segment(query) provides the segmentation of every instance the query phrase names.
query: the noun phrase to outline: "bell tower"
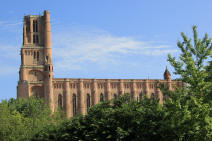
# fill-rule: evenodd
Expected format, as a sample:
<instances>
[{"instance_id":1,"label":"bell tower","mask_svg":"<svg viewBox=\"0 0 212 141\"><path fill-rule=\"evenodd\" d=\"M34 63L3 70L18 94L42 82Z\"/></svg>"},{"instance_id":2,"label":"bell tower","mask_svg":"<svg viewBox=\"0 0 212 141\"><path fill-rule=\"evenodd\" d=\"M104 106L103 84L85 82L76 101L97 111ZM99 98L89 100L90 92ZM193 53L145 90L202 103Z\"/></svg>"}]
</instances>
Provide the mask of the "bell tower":
<instances>
[{"instance_id":1,"label":"bell tower","mask_svg":"<svg viewBox=\"0 0 212 141\"><path fill-rule=\"evenodd\" d=\"M24 98L28 97L33 96L44 98L45 98L45 101L49 103L51 109L54 110L53 103L53 88L52 84L53 74L52 51L51 38L51 32L50 15L49 11L44 11L44 15L43 16L37 15L29 15L24 17L23 30L23 44L21 50L21 62L19 74L19 79L17 89L17 97L20 98Z\"/></svg>"}]
</instances>

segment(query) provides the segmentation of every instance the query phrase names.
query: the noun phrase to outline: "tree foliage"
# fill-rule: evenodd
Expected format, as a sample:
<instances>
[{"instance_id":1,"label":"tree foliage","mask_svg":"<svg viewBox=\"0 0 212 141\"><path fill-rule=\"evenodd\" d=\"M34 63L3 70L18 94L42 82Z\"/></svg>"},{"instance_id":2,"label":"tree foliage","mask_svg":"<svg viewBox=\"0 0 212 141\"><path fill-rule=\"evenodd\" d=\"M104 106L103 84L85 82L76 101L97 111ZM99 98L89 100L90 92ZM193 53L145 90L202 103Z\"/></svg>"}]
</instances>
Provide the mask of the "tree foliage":
<instances>
[{"instance_id":1,"label":"tree foliage","mask_svg":"<svg viewBox=\"0 0 212 141\"><path fill-rule=\"evenodd\" d=\"M207 61L211 60L212 51L212 47L211 38L209 38L207 33L203 38L204 39L199 39L196 26L193 26L193 42L192 39L187 37L184 33L181 33L183 40L182 42L178 40L177 45L180 50L181 50L181 54L178 60L170 55L168 55L168 60L174 68L175 70L175 74L177 74L181 76L183 82L186 83L189 91L188 94L193 94L197 96L202 96L206 99L208 100L208 97L211 101L211 93L208 93L208 90L212 88L211 81L211 79L212 71L211 73L212 63L208 64ZM210 81L206 81L206 80L210 80Z\"/></svg>"},{"instance_id":2,"label":"tree foliage","mask_svg":"<svg viewBox=\"0 0 212 141\"><path fill-rule=\"evenodd\" d=\"M179 89L174 95L172 95L164 105L159 104L159 100L152 97L150 99L145 97L140 102L136 101L129 101L129 95L125 95L117 100L107 101L94 106L90 108L88 114L84 116L80 115L74 117L69 120L64 121L60 126L53 126L46 128L37 134L33 139L33 141L62 140L66 141L67 140L77 141L80 140L87 141L92 140L111 141L115 141L119 138L123 141L137 141L156 140L160 141L167 140L173 141L184 140L211 140L212 127L211 122L212 120L210 116L211 108L207 105L203 104L202 100L197 99L194 97L188 97Z\"/></svg>"},{"instance_id":3,"label":"tree foliage","mask_svg":"<svg viewBox=\"0 0 212 141\"><path fill-rule=\"evenodd\" d=\"M158 129L161 123L156 121L162 121L164 113L162 110L161 106L158 102L158 100L145 98L141 103L134 101L129 101L129 97L130 96L126 95L114 101L107 101L94 106L90 108L88 114L85 116L80 115L72 118L72 119L66 121L60 125L60 127L50 131L47 128L47 132L43 130L41 133L37 134L34 140L95 140L107 140L109 141L116 140L120 137L121 140L129 140L148 139L157 139L162 138Z\"/></svg>"},{"instance_id":4,"label":"tree foliage","mask_svg":"<svg viewBox=\"0 0 212 141\"><path fill-rule=\"evenodd\" d=\"M44 103L43 99L42 99L31 97L32 98L22 99L10 99L9 101L3 100L0 104L0 140L17 141L25 140L29 140L39 131L44 127L50 124L54 124L56 121L56 119L60 120L58 113L53 114L52 116L48 106L48 105Z\"/></svg>"}]
</instances>

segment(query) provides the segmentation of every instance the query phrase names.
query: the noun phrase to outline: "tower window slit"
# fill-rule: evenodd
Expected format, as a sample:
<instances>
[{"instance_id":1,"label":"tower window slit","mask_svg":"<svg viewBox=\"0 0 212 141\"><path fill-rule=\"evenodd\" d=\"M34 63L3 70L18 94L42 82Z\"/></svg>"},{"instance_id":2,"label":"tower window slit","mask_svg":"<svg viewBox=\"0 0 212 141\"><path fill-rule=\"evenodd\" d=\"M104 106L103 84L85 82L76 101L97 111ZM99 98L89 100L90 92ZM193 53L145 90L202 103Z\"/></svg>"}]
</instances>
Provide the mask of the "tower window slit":
<instances>
[{"instance_id":1,"label":"tower window slit","mask_svg":"<svg viewBox=\"0 0 212 141\"><path fill-rule=\"evenodd\" d=\"M34 50L34 59L36 59L36 52Z\"/></svg>"},{"instance_id":2,"label":"tower window slit","mask_svg":"<svg viewBox=\"0 0 212 141\"><path fill-rule=\"evenodd\" d=\"M39 43L39 39L37 34L36 36L34 33L33 38L33 43Z\"/></svg>"},{"instance_id":3,"label":"tower window slit","mask_svg":"<svg viewBox=\"0 0 212 141\"><path fill-rule=\"evenodd\" d=\"M39 39L37 34L36 37L36 43L39 43Z\"/></svg>"},{"instance_id":4,"label":"tower window slit","mask_svg":"<svg viewBox=\"0 0 212 141\"><path fill-rule=\"evenodd\" d=\"M39 52L37 52L37 61L39 61Z\"/></svg>"},{"instance_id":5,"label":"tower window slit","mask_svg":"<svg viewBox=\"0 0 212 141\"><path fill-rule=\"evenodd\" d=\"M38 27L37 20L34 20L33 23L33 32L38 32Z\"/></svg>"},{"instance_id":6,"label":"tower window slit","mask_svg":"<svg viewBox=\"0 0 212 141\"><path fill-rule=\"evenodd\" d=\"M33 37L33 43L36 43L36 39L34 38L36 38L34 34Z\"/></svg>"}]
</instances>

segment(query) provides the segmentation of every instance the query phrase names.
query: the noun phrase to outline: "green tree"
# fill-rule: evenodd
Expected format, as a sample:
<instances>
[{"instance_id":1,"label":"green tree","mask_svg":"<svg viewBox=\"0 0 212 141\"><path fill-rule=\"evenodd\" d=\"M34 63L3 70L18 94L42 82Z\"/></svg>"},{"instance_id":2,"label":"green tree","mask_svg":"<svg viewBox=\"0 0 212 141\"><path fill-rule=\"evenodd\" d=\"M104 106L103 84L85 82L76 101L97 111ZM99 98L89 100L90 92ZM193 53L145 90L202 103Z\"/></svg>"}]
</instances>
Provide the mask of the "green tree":
<instances>
[{"instance_id":1,"label":"green tree","mask_svg":"<svg viewBox=\"0 0 212 141\"><path fill-rule=\"evenodd\" d=\"M146 97L139 102L135 101L129 101L129 97L126 95L116 100L103 102L90 108L88 114L84 116L80 115L74 117L69 120L67 120L58 126L53 125L46 128L33 137L33 141L63 140L66 141L70 140L75 141L81 140L85 141L94 140L116 141L119 136L122 141L141 141L156 140L161 141L165 140L169 141L190 140L202 140L204 141L211 140L212 127L211 122L212 120L210 116L211 109L208 105L203 103L203 101L192 96L188 96L180 90L177 90L177 92L171 95L168 100L163 106L159 104L159 100L152 97L147 99Z\"/></svg>"},{"instance_id":2,"label":"green tree","mask_svg":"<svg viewBox=\"0 0 212 141\"><path fill-rule=\"evenodd\" d=\"M178 41L177 45L180 50L181 50L181 54L178 60L170 55L168 55L168 60L171 64L174 67L175 71L174 73L180 75L182 79L183 82L187 84L188 92L188 94L199 96L203 96L204 95L205 100L211 100L211 93L208 93L208 90L212 88L211 81L206 81L211 75L211 64L207 66L206 65L208 60L211 60L212 47L211 38L208 37L208 33L207 35L206 33L202 40L198 38L197 27L193 25L193 42L192 44L192 39L190 39L183 33L181 33L183 40L182 42Z\"/></svg>"},{"instance_id":3,"label":"green tree","mask_svg":"<svg viewBox=\"0 0 212 141\"><path fill-rule=\"evenodd\" d=\"M162 125L165 114L162 107L157 99L151 98L144 98L141 102L133 101L134 100L129 101L129 95L125 95L116 100L103 102L90 108L88 114L84 116L80 115L74 117L64 122L59 126L53 126L50 130L49 128L40 132L40 133L35 136L33 140L37 141L38 140L73 140L71 141L80 140L101 140L116 141L119 136L122 141L136 140L164 140L165 132L159 129Z\"/></svg>"},{"instance_id":4,"label":"green tree","mask_svg":"<svg viewBox=\"0 0 212 141\"><path fill-rule=\"evenodd\" d=\"M206 70L208 74L208 79L207 77L206 81L211 82L212 82L212 61L210 61L208 67L207 65ZM212 56L212 55L211 54L211 56Z\"/></svg>"},{"instance_id":5,"label":"green tree","mask_svg":"<svg viewBox=\"0 0 212 141\"><path fill-rule=\"evenodd\" d=\"M32 137L43 128L49 125L60 123L62 119L61 115L62 114L58 113L51 114L50 110L47 104L41 99L33 97L29 98L23 99L11 99L8 101L3 100L0 104L0 140L9 140L14 141L31 140Z\"/></svg>"},{"instance_id":6,"label":"green tree","mask_svg":"<svg viewBox=\"0 0 212 141\"><path fill-rule=\"evenodd\" d=\"M212 140L212 119L211 115L212 111L212 107L207 103L205 103L202 97L200 98L196 98L198 97L192 95L188 95L184 90L180 89L177 89L173 92L168 90L164 90L168 96L168 100L163 104L164 111L166 111L166 115L163 124L166 124L162 127L165 127L164 131L167 131L167 133L170 133L170 138L173 140L178 140L182 141L187 140L200 141L198 140L205 141Z\"/></svg>"},{"instance_id":7,"label":"green tree","mask_svg":"<svg viewBox=\"0 0 212 141\"><path fill-rule=\"evenodd\" d=\"M2 101L0 104L0 140L16 140L23 139L26 132L25 123L26 121L24 120L22 115L16 111L11 111L8 105L7 101Z\"/></svg>"},{"instance_id":8,"label":"green tree","mask_svg":"<svg viewBox=\"0 0 212 141\"><path fill-rule=\"evenodd\" d=\"M171 120L167 120L169 126L170 125L169 129L175 131L175 136L181 140L212 140L212 92L212 82L211 78L212 74L212 63L207 61L211 60L212 46L211 40L206 33L202 40L198 38L197 27L193 25L193 45L192 43L192 39L190 39L183 33L181 34L184 41L178 41L177 46L181 50L181 54L178 60L170 55L168 55L168 60L175 69L175 74L180 75L183 82L187 86L182 90L178 89L173 92L171 92L163 88L163 93L168 95L169 99L165 102L164 107L167 112L167 117Z\"/></svg>"}]
</instances>

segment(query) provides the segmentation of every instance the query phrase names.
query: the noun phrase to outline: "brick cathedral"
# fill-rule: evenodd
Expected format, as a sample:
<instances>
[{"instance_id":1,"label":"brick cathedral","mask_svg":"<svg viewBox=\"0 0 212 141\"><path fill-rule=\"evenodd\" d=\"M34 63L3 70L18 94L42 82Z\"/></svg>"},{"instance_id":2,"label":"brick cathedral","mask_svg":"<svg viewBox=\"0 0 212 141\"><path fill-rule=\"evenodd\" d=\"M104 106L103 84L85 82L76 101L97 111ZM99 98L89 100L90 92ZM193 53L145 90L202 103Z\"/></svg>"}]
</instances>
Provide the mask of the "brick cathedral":
<instances>
[{"instance_id":1,"label":"brick cathedral","mask_svg":"<svg viewBox=\"0 0 212 141\"><path fill-rule=\"evenodd\" d=\"M67 115L67 117L71 117L79 113L85 114L90 106L97 104L105 100L115 99L125 93L129 93L132 99L139 100L146 94L148 98L152 95L157 98L160 99L160 103L162 103L164 98L162 92L157 87L158 82L162 83L168 86L172 90L175 86L182 87L182 82L175 80L171 80L171 75L167 68L164 73L164 80L153 79L155 80L145 79L87 79L79 78L81 79L65 78L54 78L53 70L52 51L51 30L50 15L49 11L44 11L44 16L36 15L29 15L24 17L23 32L23 44L21 50L21 62L19 74L19 79L17 89L17 98L24 98L34 96L44 98L49 105L52 111L56 111L59 107L64 110Z\"/></svg>"}]
</instances>

